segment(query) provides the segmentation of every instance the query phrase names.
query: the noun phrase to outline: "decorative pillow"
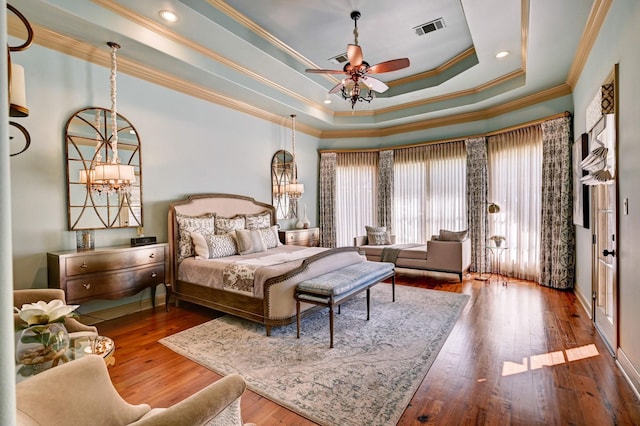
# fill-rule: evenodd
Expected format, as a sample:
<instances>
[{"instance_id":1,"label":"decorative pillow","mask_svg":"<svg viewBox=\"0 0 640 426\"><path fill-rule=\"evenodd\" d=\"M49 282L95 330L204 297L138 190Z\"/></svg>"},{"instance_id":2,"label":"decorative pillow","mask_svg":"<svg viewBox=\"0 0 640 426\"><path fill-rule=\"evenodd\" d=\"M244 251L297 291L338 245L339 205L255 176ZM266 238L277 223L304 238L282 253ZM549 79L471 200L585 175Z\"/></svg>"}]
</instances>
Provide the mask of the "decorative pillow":
<instances>
[{"instance_id":1,"label":"decorative pillow","mask_svg":"<svg viewBox=\"0 0 640 426\"><path fill-rule=\"evenodd\" d=\"M179 214L176 214L176 220L178 224L178 233L179 237L178 244L178 260L179 262L188 257L194 256L193 244L191 236L191 232L197 232L201 233L206 231L213 232L215 231L215 213L209 213L198 216L190 216Z\"/></svg>"},{"instance_id":2,"label":"decorative pillow","mask_svg":"<svg viewBox=\"0 0 640 426\"><path fill-rule=\"evenodd\" d=\"M439 235L438 240L443 241L455 241L460 242L464 240L466 238L468 230L458 231L450 231L441 229Z\"/></svg>"},{"instance_id":3,"label":"decorative pillow","mask_svg":"<svg viewBox=\"0 0 640 426\"><path fill-rule=\"evenodd\" d=\"M245 215L245 228L250 230L259 229L269 228L271 225L271 216L270 212L266 211L267 212L256 214L249 214Z\"/></svg>"},{"instance_id":4,"label":"decorative pillow","mask_svg":"<svg viewBox=\"0 0 640 426\"><path fill-rule=\"evenodd\" d=\"M208 245L206 240L202 234L198 232L193 232L190 234L192 239L195 253L196 254L195 258L198 260L207 259L209 258L209 250Z\"/></svg>"},{"instance_id":5,"label":"decorative pillow","mask_svg":"<svg viewBox=\"0 0 640 426\"><path fill-rule=\"evenodd\" d=\"M201 242L201 237L206 243L208 254L208 259L218 258L230 256L238 254L236 242L233 233L230 233L219 235L209 231L209 232L200 233L200 236L195 235L196 233L191 234L194 236L193 240ZM205 251L200 248L197 248L198 252L198 258L202 258L205 259Z\"/></svg>"},{"instance_id":6,"label":"decorative pillow","mask_svg":"<svg viewBox=\"0 0 640 426\"><path fill-rule=\"evenodd\" d=\"M237 230L241 229L245 229L245 216L237 216L232 218L216 217L215 220L215 228L216 234L220 235L228 233Z\"/></svg>"},{"instance_id":7,"label":"decorative pillow","mask_svg":"<svg viewBox=\"0 0 640 426\"><path fill-rule=\"evenodd\" d=\"M380 227L366 226L365 227L367 234L368 245L386 245L391 244L390 236L385 226Z\"/></svg>"},{"instance_id":8,"label":"decorative pillow","mask_svg":"<svg viewBox=\"0 0 640 426\"><path fill-rule=\"evenodd\" d=\"M267 249L263 240L260 230L236 230L235 233L236 240L239 254L242 255L253 253L262 252L266 251Z\"/></svg>"},{"instance_id":9,"label":"decorative pillow","mask_svg":"<svg viewBox=\"0 0 640 426\"><path fill-rule=\"evenodd\" d=\"M279 239L278 230L278 225L273 225L272 227L260 229L258 230L260 233L267 249L273 248L282 245Z\"/></svg>"}]
</instances>

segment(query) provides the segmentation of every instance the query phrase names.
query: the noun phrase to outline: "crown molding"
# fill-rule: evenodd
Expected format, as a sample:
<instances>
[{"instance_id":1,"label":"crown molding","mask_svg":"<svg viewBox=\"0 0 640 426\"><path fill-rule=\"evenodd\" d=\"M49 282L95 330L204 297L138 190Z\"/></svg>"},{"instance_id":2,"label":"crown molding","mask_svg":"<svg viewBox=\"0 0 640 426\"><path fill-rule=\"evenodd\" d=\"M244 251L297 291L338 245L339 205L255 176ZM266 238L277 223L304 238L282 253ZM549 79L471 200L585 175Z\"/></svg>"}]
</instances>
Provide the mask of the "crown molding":
<instances>
[{"instance_id":1,"label":"crown molding","mask_svg":"<svg viewBox=\"0 0 640 426\"><path fill-rule=\"evenodd\" d=\"M610 8L614 0L594 0L594 2L578 46L577 51L569 71L566 82L573 89L576 85L579 78L585 66L586 62L604 22Z\"/></svg>"}]
</instances>

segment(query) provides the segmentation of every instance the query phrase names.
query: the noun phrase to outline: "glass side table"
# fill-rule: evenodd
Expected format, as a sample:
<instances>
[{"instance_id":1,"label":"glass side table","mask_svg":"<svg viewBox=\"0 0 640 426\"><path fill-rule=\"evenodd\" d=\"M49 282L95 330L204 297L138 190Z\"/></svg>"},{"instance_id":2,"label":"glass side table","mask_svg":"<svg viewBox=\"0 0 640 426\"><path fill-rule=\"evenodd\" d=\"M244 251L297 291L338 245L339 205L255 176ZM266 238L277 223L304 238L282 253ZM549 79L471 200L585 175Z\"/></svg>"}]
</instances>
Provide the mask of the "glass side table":
<instances>
[{"instance_id":1,"label":"glass side table","mask_svg":"<svg viewBox=\"0 0 640 426\"><path fill-rule=\"evenodd\" d=\"M504 252L508 251L508 247L504 243L498 246L491 244L486 245L485 248L488 249L491 255L491 273L488 279L490 281L492 276L495 275L498 283L502 283L504 287L508 284L508 280L506 276L502 274L501 269L501 258Z\"/></svg>"},{"instance_id":2,"label":"glass side table","mask_svg":"<svg viewBox=\"0 0 640 426\"><path fill-rule=\"evenodd\" d=\"M115 343L111 338L104 336L81 336L71 341L69 349L65 353L55 364L58 365L92 354L100 356L104 359L106 366L114 365L115 361ZM30 365L16 364L16 383L50 368L55 368L51 361L46 363Z\"/></svg>"}]
</instances>

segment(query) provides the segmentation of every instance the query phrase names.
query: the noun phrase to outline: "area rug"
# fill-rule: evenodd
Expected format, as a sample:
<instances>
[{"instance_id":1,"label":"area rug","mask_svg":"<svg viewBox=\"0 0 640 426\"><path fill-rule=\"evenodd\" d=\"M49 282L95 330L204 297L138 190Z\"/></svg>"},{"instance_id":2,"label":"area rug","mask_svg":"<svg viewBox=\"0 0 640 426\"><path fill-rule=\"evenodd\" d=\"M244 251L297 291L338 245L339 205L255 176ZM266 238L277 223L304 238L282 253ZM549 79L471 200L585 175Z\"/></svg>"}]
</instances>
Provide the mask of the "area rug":
<instances>
[{"instance_id":1,"label":"area rug","mask_svg":"<svg viewBox=\"0 0 640 426\"><path fill-rule=\"evenodd\" d=\"M301 339L296 339L296 324L273 328L271 337L267 337L262 325L227 315L165 338L159 341L176 352L222 375L238 372L243 376L251 390L321 425L395 425L437 356L468 300L469 295L408 287L396 286L396 303L391 303L391 285L381 284L372 288L371 317L366 322L366 295L352 299L342 305L340 314L335 315L334 348L329 350L329 326L328 309L303 318L301 325Z\"/></svg>"}]
</instances>

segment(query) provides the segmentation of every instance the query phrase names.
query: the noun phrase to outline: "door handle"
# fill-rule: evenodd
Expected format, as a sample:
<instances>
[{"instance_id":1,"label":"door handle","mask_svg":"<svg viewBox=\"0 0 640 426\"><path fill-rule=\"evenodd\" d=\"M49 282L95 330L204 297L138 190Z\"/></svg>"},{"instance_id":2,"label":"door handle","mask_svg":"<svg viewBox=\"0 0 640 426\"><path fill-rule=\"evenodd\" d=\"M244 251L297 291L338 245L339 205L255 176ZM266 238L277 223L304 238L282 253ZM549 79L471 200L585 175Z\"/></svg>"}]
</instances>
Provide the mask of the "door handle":
<instances>
[{"instance_id":1,"label":"door handle","mask_svg":"<svg viewBox=\"0 0 640 426\"><path fill-rule=\"evenodd\" d=\"M616 254L615 249L611 251L610 251L606 249L604 250L603 251L603 256L607 256L611 255L611 256L615 257Z\"/></svg>"}]
</instances>

